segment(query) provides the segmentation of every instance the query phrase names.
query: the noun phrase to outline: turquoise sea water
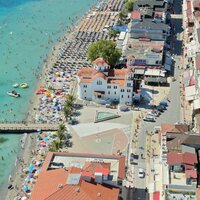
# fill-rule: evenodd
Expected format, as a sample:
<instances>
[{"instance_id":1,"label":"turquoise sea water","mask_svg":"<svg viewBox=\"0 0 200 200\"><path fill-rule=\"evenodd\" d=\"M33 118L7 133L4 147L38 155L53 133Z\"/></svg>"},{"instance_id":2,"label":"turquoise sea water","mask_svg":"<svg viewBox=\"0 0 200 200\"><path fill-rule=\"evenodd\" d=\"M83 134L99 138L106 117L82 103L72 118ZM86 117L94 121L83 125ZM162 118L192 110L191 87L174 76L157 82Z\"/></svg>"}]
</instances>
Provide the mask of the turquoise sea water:
<instances>
[{"instance_id":1,"label":"turquoise sea water","mask_svg":"<svg viewBox=\"0 0 200 200\"><path fill-rule=\"evenodd\" d=\"M72 23L72 19L82 16L97 0L0 0L0 121L14 121L23 120L27 113L31 98L36 88L37 76L41 69L44 60L57 40ZM18 152L20 135L7 135L8 141L0 145L0 159L2 156L6 158L0 161L0 185L2 185L9 175L13 167L16 157L16 153L9 153L14 149ZM21 98L13 98L7 95L7 91L13 90L12 85L15 83L21 83L25 82L29 84L29 88L24 90L19 88L15 90L21 94Z\"/></svg>"}]
</instances>

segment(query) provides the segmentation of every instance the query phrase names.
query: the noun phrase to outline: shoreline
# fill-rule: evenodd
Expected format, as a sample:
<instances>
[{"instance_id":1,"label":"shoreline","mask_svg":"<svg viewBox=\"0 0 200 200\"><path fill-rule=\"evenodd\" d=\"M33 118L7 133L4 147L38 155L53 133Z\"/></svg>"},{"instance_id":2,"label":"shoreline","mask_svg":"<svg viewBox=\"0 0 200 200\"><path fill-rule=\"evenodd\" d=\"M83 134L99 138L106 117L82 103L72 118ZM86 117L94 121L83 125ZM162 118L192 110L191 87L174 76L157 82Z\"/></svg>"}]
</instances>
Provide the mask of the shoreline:
<instances>
[{"instance_id":1,"label":"shoreline","mask_svg":"<svg viewBox=\"0 0 200 200\"><path fill-rule=\"evenodd\" d=\"M76 21L74 25L72 20L71 24L66 26L67 28L63 35L61 36L55 41L50 50L47 57L42 60L46 60L42 63L41 69L38 75L38 76L42 77L40 80L39 77L36 83L35 90L39 88L43 85L45 81L44 79L46 74L50 69L51 68L53 63L57 60L56 56L59 51L59 48L62 47L63 43L66 39L67 38L72 37L76 30L81 24L84 20L87 15L98 2L97 2L88 9L82 16L76 17L75 18ZM37 150L35 133L30 133L27 135L26 144L23 150L22 148L21 148L17 155L17 158L23 158L27 166L30 164L32 158L31 157L31 152ZM29 100L30 102L28 108L28 112L24 118L28 121L34 121L35 116L36 114L36 110L39 104L39 101L41 97L38 95L38 96L34 93L33 97ZM16 188L20 188L23 181L23 178L20 177L20 171L21 165L20 167L19 162L16 158L15 165L10 174L11 175L13 180L12 185L18 186ZM14 198L20 191L20 189L17 191L15 187L13 190L8 190L9 180L8 182L8 178L2 186L2 190L6 190L5 192L3 191L2 198L6 200L10 200ZM31 141L34 143L30 143L30 139L31 137L35 138ZM21 139L23 136L23 134L21 134Z\"/></svg>"},{"instance_id":2,"label":"shoreline","mask_svg":"<svg viewBox=\"0 0 200 200\"><path fill-rule=\"evenodd\" d=\"M38 89L45 84L45 78L50 70L52 69L54 64L59 60L58 55L65 42L71 39L74 40L76 36L75 36L81 28L81 27L87 20L87 16L92 14L95 10L93 9L98 5L99 5L101 1L98 1L92 5L85 14L81 15L83 16L76 17L73 19L70 26L67 26L67 28L63 35L58 38L53 45L47 57L43 59L44 61L42 64L41 69L38 75L38 80L35 87L36 91ZM37 146L36 135L35 133L31 134L31 133L27 135L26 146L19 152L18 157L23 158L28 168L32 158L31 153L32 151L37 149L38 147ZM12 176L13 180L12 184L17 187L12 190L7 190L5 197L6 200L8 199L9 200L14 198L20 191L22 183L22 182L24 178L19 177L21 176L19 161L17 165L18 166L15 166L12 172ZM35 121L35 117L39 107L40 103L41 96L34 93L34 94L30 100L30 103L28 107L28 112L25 117L26 121ZM73 24L73 20L77 21ZM30 139L33 137L35 139ZM71 84L74 82L70 82Z\"/></svg>"}]
</instances>

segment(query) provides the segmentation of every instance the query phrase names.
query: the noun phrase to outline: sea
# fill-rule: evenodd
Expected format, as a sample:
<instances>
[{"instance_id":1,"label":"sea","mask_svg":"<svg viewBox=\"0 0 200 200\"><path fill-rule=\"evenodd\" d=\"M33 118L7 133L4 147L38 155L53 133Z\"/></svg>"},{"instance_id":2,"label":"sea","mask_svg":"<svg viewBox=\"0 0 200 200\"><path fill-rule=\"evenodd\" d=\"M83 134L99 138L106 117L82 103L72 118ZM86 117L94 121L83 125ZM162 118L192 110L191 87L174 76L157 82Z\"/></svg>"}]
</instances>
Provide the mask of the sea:
<instances>
[{"instance_id":1,"label":"sea","mask_svg":"<svg viewBox=\"0 0 200 200\"><path fill-rule=\"evenodd\" d=\"M38 79L38 75L41 71L44 62L51 50L58 40L68 29L72 25L86 13L98 0L0 0L0 123L5 122L21 121L26 118L33 94L35 92ZM20 134L8 134L0 134L0 137L6 138L5 142L0 143L0 193L5 192L5 184L15 165L15 161L20 150ZM16 83L26 83L30 86L26 89L16 88L15 90L21 94L21 98L14 98L7 95L7 92L13 90L12 85Z\"/></svg>"}]
</instances>

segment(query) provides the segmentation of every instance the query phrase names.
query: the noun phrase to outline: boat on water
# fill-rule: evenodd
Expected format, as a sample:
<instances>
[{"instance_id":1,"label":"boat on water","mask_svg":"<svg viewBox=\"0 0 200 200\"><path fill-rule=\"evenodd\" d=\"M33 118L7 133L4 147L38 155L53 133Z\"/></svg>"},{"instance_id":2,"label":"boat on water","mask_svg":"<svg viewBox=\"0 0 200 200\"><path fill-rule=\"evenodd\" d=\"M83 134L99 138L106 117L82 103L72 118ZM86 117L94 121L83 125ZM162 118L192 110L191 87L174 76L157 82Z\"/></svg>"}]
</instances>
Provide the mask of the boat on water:
<instances>
[{"instance_id":1,"label":"boat on water","mask_svg":"<svg viewBox=\"0 0 200 200\"><path fill-rule=\"evenodd\" d=\"M7 92L8 95L16 98L20 97L20 94L15 91L10 91L12 92Z\"/></svg>"},{"instance_id":2,"label":"boat on water","mask_svg":"<svg viewBox=\"0 0 200 200\"><path fill-rule=\"evenodd\" d=\"M28 88L28 84L26 83L21 83L20 85L21 89L22 87L23 89Z\"/></svg>"},{"instance_id":3,"label":"boat on water","mask_svg":"<svg viewBox=\"0 0 200 200\"><path fill-rule=\"evenodd\" d=\"M20 86L18 85L20 84L16 83L11 86L14 88L16 88Z\"/></svg>"}]
</instances>

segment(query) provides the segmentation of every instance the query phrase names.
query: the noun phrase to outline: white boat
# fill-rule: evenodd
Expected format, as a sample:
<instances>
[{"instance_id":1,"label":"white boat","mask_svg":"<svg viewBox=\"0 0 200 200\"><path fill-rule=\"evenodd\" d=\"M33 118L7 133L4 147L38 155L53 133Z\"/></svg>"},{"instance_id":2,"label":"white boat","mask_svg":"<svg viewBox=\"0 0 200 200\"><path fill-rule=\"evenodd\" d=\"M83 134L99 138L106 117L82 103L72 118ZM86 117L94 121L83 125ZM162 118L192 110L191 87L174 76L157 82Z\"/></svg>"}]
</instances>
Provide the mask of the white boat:
<instances>
[{"instance_id":1,"label":"white boat","mask_svg":"<svg viewBox=\"0 0 200 200\"><path fill-rule=\"evenodd\" d=\"M20 94L15 91L11 91L13 92L7 92L8 95L16 98L20 97Z\"/></svg>"},{"instance_id":2,"label":"white boat","mask_svg":"<svg viewBox=\"0 0 200 200\"><path fill-rule=\"evenodd\" d=\"M14 88L16 88L20 86L18 85L20 84L16 83L11 86Z\"/></svg>"}]
</instances>

